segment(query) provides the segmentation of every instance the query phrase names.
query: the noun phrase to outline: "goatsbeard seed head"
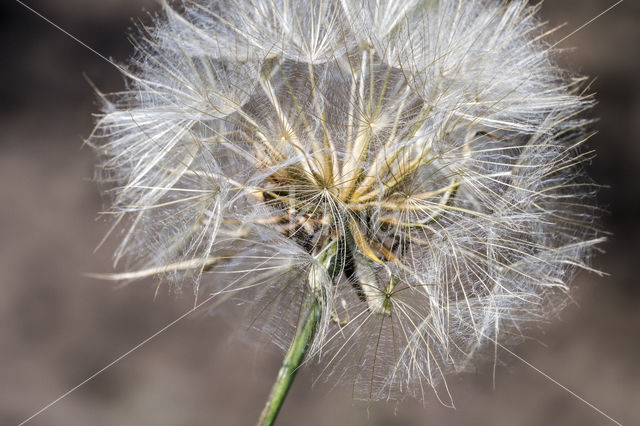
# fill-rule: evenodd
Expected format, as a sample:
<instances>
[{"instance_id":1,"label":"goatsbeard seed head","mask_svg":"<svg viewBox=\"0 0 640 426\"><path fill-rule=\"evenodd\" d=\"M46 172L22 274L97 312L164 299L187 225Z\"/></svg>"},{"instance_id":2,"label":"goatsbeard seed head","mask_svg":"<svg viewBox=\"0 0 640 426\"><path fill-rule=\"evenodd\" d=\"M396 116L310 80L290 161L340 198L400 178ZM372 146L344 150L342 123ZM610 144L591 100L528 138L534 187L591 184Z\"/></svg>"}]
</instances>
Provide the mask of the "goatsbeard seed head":
<instances>
[{"instance_id":1,"label":"goatsbeard seed head","mask_svg":"<svg viewBox=\"0 0 640 426\"><path fill-rule=\"evenodd\" d=\"M372 399L395 398L408 393L421 399L430 386L447 402L446 387L435 387L447 373L465 370L490 345L516 341L528 324L549 318L567 303L571 278L576 269L587 269L593 248L601 240L594 224L594 187L580 167L590 154L580 152L587 122L579 115L593 104L581 91L582 79L572 78L554 65L534 8L522 0L508 2L489 0L414 0L408 1L316 0L301 3L278 0L197 0L164 7L155 27L142 30L127 78L129 89L108 99L91 141L101 156L100 179L112 185L113 209L125 229L115 260L128 259L127 279L161 273L178 285L191 278L196 292L231 297L250 307L252 323L271 335L276 343L285 347L295 330L299 313L310 293L321 300L322 314L310 352L323 360L323 372L354 384L355 396Z\"/></svg>"}]
</instances>

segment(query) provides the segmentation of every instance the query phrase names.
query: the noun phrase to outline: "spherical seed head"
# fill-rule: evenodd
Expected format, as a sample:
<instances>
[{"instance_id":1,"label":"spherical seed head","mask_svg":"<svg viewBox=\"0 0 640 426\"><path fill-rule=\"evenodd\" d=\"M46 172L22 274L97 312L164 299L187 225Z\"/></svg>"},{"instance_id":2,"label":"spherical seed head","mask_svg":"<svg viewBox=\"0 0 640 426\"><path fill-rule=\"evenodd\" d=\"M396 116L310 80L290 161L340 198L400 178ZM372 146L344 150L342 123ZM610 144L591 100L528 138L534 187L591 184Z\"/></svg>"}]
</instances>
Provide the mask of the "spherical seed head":
<instances>
[{"instance_id":1,"label":"spherical seed head","mask_svg":"<svg viewBox=\"0 0 640 426\"><path fill-rule=\"evenodd\" d=\"M324 372L354 384L354 395L370 399L393 398L408 394L421 398L448 373L465 370L488 347L515 341L528 324L548 318L567 303L571 278L576 269L586 269L600 234L594 226L593 186L580 167L590 155L581 151L587 121L579 117L593 102L581 92L582 82L555 67L534 8L522 1L464 0L367 1L363 0L315 0L305 3L282 0L198 0L163 6L163 15L138 37L137 54L127 75L129 90L107 102L91 142L103 158L101 178L113 183L113 209L126 228L115 260L128 259L136 277L159 272L179 282L190 276L196 291L234 297L250 307L253 324L271 334L275 342L286 347L309 296L320 299L323 314L310 352L322 358ZM436 392L447 402L446 385Z\"/></svg>"}]
</instances>

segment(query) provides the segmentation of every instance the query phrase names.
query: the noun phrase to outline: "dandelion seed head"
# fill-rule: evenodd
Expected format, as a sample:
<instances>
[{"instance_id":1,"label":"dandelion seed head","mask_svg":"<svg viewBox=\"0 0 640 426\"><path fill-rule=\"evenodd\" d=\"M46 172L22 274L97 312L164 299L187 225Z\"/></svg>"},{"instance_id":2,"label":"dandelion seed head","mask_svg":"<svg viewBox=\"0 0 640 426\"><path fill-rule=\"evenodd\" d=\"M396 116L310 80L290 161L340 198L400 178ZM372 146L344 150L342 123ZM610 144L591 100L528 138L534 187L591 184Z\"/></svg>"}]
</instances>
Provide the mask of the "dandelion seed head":
<instances>
[{"instance_id":1,"label":"dandelion seed head","mask_svg":"<svg viewBox=\"0 0 640 426\"><path fill-rule=\"evenodd\" d=\"M546 320L568 303L571 279L578 269L587 269L600 234L595 224L594 186L581 169L591 154L582 150L588 122L581 114L594 102L582 93L583 82L556 67L535 7L524 1L462 0L314 0L306 3L283 0L199 0L164 4L162 14L135 38L137 51L126 73L127 91L108 97L90 142L101 155L100 180L110 185L116 224L123 236L114 261L126 261L125 269L160 272L178 287L190 279L196 292L228 297L248 307L253 325L269 334L283 348L289 343L310 294L321 301L322 313L310 351L321 363L322 375L352 383L355 398L394 399L409 394L423 400L432 388L444 403L451 403L444 379L450 373L465 371L493 345L514 343L531 324Z\"/></svg>"}]
</instances>

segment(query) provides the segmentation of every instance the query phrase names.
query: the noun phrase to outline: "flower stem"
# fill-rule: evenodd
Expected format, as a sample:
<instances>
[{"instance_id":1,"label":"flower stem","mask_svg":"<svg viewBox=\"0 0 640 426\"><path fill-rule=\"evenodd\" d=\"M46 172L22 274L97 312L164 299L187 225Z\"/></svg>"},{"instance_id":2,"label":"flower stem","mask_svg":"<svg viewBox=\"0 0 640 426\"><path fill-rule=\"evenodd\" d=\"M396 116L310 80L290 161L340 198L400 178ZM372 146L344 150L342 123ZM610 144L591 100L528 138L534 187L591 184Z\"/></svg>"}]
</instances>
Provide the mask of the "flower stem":
<instances>
[{"instance_id":1,"label":"flower stem","mask_svg":"<svg viewBox=\"0 0 640 426\"><path fill-rule=\"evenodd\" d=\"M262 412L257 426L269 426L273 425L299 367L304 359L307 350L314 336L319 319L321 315L319 302L314 294L305 317L303 317L295 336L290 345L271 391L269 398Z\"/></svg>"}]
</instances>

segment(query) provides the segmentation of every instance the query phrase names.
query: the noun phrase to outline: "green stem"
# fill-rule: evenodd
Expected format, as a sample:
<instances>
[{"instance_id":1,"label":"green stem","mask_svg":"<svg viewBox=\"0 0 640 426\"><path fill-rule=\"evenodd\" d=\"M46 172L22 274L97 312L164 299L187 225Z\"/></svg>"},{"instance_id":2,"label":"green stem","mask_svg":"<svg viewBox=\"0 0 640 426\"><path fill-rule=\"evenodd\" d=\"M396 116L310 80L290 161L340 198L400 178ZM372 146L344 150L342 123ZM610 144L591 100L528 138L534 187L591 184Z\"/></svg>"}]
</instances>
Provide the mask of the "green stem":
<instances>
[{"instance_id":1,"label":"green stem","mask_svg":"<svg viewBox=\"0 0 640 426\"><path fill-rule=\"evenodd\" d=\"M259 426L269 426L273 425L280 409L295 377L298 369L305 357L307 351L314 336L319 319L321 315L321 308L315 295L311 295L312 300L305 316L302 320L286 354L276 380L273 386L268 400L263 410L258 423Z\"/></svg>"},{"instance_id":2,"label":"green stem","mask_svg":"<svg viewBox=\"0 0 640 426\"><path fill-rule=\"evenodd\" d=\"M296 333L290 345L271 391L269 398L262 412L257 426L269 426L273 425L298 370L304 359L315 334L317 326L321 318L323 305L321 303L324 293L322 283L327 277L333 282L342 268L335 264L335 258L338 251L338 242L331 241L314 257L320 265L311 267L307 281L311 290L303 308L304 315L300 319Z\"/></svg>"}]
</instances>

